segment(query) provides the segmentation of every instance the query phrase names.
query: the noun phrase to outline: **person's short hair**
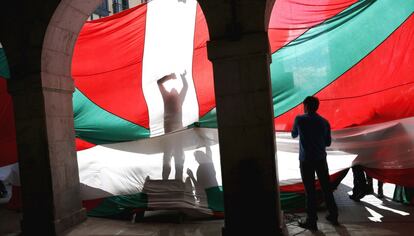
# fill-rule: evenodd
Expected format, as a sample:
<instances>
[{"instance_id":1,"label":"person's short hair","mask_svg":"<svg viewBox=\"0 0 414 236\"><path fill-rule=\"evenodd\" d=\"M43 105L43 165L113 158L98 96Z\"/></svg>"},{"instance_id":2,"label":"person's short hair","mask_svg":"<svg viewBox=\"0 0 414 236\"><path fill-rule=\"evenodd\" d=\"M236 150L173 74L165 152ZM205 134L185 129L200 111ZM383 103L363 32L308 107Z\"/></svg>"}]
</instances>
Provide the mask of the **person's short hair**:
<instances>
[{"instance_id":1,"label":"person's short hair","mask_svg":"<svg viewBox=\"0 0 414 236\"><path fill-rule=\"evenodd\" d=\"M303 102L304 106L306 106L307 110L309 113L313 113L317 111L319 107L319 99L313 96L309 96L305 98Z\"/></svg>"}]
</instances>

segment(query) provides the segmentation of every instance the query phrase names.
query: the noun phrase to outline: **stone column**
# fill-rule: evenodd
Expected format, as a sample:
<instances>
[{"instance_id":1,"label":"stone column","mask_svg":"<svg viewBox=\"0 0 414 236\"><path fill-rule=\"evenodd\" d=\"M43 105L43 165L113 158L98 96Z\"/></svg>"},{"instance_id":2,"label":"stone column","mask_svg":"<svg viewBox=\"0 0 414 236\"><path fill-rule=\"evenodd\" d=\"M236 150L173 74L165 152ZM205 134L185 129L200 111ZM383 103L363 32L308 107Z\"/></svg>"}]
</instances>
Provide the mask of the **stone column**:
<instances>
[{"instance_id":1,"label":"stone column","mask_svg":"<svg viewBox=\"0 0 414 236\"><path fill-rule=\"evenodd\" d=\"M273 119L273 108L272 104L269 65L271 59L270 54L267 33L260 33L244 34L238 41L218 40L209 41L207 45L209 58L213 64L220 149L225 208L225 226L223 230L223 235L281 235L280 203L276 163L276 152Z\"/></svg>"},{"instance_id":2,"label":"stone column","mask_svg":"<svg viewBox=\"0 0 414 236\"><path fill-rule=\"evenodd\" d=\"M22 189L22 200L23 208L22 231L23 235L59 235L69 228L83 221L86 217L85 209L81 206L79 179L74 140L74 129L72 103L72 94L74 89L73 82L70 78L60 80L54 85L42 85L40 73L33 73L25 78L14 78L8 81L8 89L13 99L19 159L20 177Z\"/></svg>"},{"instance_id":3,"label":"stone column","mask_svg":"<svg viewBox=\"0 0 414 236\"><path fill-rule=\"evenodd\" d=\"M82 207L80 196L79 176L76 155L72 103L72 94L74 90L74 84L70 73L71 57L76 38L85 20L101 1L97 0L84 1L70 0L51 0L35 1L23 0L21 1L5 1L3 6L7 11L0 15L0 40L5 50L9 65L11 77L8 82L8 88L13 100L16 124L16 128L22 195L23 214L22 231L24 235L59 235L72 226L83 221L86 217L85 211Z\"/></svg>"}]
</instances>

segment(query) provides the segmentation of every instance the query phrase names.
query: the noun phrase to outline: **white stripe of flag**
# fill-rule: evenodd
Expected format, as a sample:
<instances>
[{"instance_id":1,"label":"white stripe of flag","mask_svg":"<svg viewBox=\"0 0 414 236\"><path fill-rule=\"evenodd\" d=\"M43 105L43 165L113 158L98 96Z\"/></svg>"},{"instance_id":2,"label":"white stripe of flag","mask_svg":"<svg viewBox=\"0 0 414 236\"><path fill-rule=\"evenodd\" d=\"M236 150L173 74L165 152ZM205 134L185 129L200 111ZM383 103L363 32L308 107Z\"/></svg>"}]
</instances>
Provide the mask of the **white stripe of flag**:
<instances>
[{"instance_id":1,"label":"white stripe of flag","mask_svg":"<svg viewBox=\"0 0 414 236\"><path fill-rule=\"evenodd\" d=\"M192 75L193 46L195 23L197 4L196 0L155 0L148 3L147 8L145 41L143 61L142 86L149 113L149 124L152 137L164 134L164 106L163 99L157 84L157 80L172 73L176 74L176 80L171 80L165 85L167 90L171 91L173 86L179 92L183 86L180 74L186 73L186 79L188 83L188 89L182 106L182 126L187 126L198 120L199 110Z\"/></svg>"}]
</instances>

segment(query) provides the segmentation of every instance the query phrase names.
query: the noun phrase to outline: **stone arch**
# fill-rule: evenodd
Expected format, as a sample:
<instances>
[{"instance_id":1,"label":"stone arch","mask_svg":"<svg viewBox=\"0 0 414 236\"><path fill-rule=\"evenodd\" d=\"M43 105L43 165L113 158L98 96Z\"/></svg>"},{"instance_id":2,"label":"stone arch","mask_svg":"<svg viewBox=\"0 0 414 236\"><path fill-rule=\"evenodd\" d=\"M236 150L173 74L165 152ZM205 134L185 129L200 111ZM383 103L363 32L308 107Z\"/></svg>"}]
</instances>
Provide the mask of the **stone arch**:
<instances>
[{"instance_id":1,"label":"stone arch","mask_svg":"<svg viewBox=\"0 0 414 236\"><path fill-rule=\"evenodd\" d=\"M42 63L41 67L42 73L42 82L43 86L50 86L53 88L73 90L73 80L71 77L71 69L72 55L77 38L85 22L90 15L102 1L100 0L91 0L87 1L77 0L65 0L58 5L50 21L45 34L42 53Z\"/></svg>"}]
</instances>

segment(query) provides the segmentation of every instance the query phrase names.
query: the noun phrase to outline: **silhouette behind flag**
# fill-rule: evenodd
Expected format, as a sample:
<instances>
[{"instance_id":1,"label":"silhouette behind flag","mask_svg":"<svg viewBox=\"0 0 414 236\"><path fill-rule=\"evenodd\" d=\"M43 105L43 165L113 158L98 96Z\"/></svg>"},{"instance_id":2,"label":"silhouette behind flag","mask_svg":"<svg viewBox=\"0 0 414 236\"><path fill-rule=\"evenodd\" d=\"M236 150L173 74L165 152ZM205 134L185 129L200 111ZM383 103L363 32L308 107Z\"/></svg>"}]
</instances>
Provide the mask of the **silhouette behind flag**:
<instances>
[{"instance_id":1,"label":"silhouette behind flag","mask_svg":"<svg viewBox=\"0 0 414 236\"><path fill-rule=\"evenodd\" d=\"M179 93L176 88L172 88L169 92L165 87L165 83L169 80L173 79L177 79L176 75L173 73L166 76L157 81L158 86L162 96L164 104L164 132L168 133L182 129L183 127L182 116L183 118L182 106L184 102L188 89L188 83L186 78L187 72L185 71L180 76L182 80L183 86ZM164 148L163 165L163 170L162 177L165 181L169 177L171 170L171 160L174 155L175 171L175 179L182 179L183 173L183 166L185 157L183 149L181 144L179 140L174 140L166 143Z\"/></svg>"},{"instance_id":2,"label":"silhouette behind flag","mask_svg":"<svg viewBox=\"0 0 414 236\"><path fill-rule=\"evenodd\" d=\"M216 177L216 172L212 158L212 152L210 147L206 145L206 152L198 150L194 152L194 156L196 160L199 165L196 174L196 179L191 169L187 169L187 173L193 182L195 187L197 197L201 206L208 207L206 192L206 189L213 187L219 186Z\"/></svg>"}]
</instances>

